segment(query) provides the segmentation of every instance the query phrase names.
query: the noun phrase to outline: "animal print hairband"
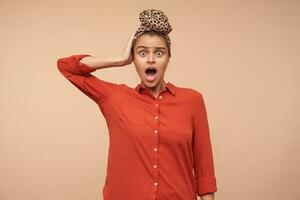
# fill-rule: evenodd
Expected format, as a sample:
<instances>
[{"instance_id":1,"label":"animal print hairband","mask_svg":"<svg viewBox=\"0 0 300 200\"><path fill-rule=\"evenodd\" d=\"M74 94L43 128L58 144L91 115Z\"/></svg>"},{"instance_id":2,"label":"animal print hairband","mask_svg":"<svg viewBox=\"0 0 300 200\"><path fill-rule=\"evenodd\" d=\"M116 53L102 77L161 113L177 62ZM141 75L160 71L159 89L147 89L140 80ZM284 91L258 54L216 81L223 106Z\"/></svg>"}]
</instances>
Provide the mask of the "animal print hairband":
<instances>
[{"instance_id":1,"label":"animal print hairband","mask_svg":"<svg viewBox=\"0 0 300 200\"><path fill-rule=\"evenodd\" d=\"M171 53L170 48L171 44L170 37L167 35L172 31L172 27L169 23L168 18L163 12L163 11L155 9L145 9L147 10L143 10L140 14L139 17L141 24L134 36L134 40L144 33L146 31L153 30L162 33L164 38L166 39L169 52L169 56L171 57Z\"/></svg>"}]
</instances>

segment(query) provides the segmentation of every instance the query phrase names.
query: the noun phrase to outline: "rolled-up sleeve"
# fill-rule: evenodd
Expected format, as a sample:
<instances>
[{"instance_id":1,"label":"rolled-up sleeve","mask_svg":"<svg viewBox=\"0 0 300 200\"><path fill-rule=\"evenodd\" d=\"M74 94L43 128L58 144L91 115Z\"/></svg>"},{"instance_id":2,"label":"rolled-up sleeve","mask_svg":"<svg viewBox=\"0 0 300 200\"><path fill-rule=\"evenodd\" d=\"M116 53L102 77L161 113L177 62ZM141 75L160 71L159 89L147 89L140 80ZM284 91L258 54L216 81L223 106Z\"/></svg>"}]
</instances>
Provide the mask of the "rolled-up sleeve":
<instances>
[{"instance_id":1,"label":"rolled-up sleeve","mask_svg":"<svg viewBox=\"0 0 300 200\"><path fill-rule=\"evenodd\" d=\"M67 57L59 58L57 61L57 66L62 75L67 79L81 91L90 98L97 103L102 104L110 95L114 94L120 85L120 84L110 82L102 80L91 74L91 73L97 69L85 64L80 62L81 59L87 56L92 56L87 54L80 54L78 55L74 55Z\"/></svg>"},{"instance_id":2,"label":"rolled-up sleeve","mask_svg":"<svg viewBox=\"0 0 300 200\"><path fill-rule=\"evenodd\" d=\"M202 94L199 93L194 103L195 107L194 120L193 119L194 125L194 132L193 147L194 169L195 178L197 190L197 194L200 196L208 193L212 193L217 191L217 186L214 168L213 154L210 136L209 126L208 122L206 109L204 101Z\"/></svg>"}]
</instances>

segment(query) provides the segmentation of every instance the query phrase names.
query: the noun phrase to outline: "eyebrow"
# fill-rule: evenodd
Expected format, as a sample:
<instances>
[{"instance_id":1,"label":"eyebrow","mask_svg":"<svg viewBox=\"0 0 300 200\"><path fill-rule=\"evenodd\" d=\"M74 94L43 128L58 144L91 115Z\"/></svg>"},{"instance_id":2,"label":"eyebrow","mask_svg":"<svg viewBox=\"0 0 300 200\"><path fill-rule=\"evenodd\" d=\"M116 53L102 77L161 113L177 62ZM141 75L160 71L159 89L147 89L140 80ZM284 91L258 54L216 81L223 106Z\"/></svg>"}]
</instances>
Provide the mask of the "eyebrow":
<instances>
[{"instance_id":1,"label":"eyebrow","mask_svg":"<svg viewBox=\"0 0 300 200\"><path fill-rule=\"evenodd\" d=\"M135 49L142 48L147 48L149 47L143 46L139 46ZM154 47L157 49L162 49L166 50L166 48L162 47Z\"/></svg>"}]
</instances>

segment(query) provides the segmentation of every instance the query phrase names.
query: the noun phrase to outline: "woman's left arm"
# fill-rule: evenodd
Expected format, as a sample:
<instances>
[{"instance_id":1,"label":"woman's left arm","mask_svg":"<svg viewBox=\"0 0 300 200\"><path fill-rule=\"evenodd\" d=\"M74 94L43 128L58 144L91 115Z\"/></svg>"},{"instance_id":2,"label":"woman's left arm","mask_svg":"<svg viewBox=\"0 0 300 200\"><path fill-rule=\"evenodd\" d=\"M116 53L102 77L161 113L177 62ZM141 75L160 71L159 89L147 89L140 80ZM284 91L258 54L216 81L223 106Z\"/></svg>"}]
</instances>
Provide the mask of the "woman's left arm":
<instances>
[{"instance_id":1,"label":"woman's left arm","mask_svg":"<svg viewBox=\"0 0 300 200\"><path fill-rule=\"evenodd\" d=\"M193 121L194 127L193 150L194 170L196 186L198 196L202 196L203 197L200 199L211 200L214 198L211 194L217 191L217 186L215 173L214 168L213 152L210 137L210 133L206 108L203 95L199 92L193 102L194 108Z\"/></svg>"}]
</instances>

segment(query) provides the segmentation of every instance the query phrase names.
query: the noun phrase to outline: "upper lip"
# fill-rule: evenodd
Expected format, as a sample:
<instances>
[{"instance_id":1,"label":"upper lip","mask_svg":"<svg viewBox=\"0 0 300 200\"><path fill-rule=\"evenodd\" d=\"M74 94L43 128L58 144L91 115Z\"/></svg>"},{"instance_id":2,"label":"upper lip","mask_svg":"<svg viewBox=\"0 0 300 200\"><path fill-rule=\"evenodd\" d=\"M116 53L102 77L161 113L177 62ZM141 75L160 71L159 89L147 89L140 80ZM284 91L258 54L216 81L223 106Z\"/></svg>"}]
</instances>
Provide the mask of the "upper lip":
<instances>
[{"instance_id":1,"label":"upper lip","mask_svg":"<svg viewBox=\"0 0 300 200\"><path fill-rule=\"evenodd\" d=\"M156 69L157 72L157 68L153 66L149 66L151 67L146 67L145 71L148 69Z\"/></svg>"}]
</instances>

